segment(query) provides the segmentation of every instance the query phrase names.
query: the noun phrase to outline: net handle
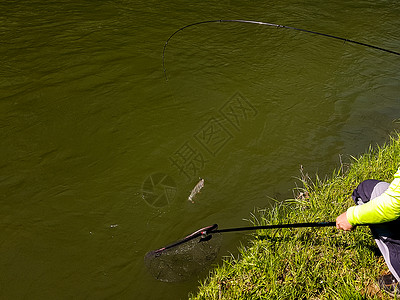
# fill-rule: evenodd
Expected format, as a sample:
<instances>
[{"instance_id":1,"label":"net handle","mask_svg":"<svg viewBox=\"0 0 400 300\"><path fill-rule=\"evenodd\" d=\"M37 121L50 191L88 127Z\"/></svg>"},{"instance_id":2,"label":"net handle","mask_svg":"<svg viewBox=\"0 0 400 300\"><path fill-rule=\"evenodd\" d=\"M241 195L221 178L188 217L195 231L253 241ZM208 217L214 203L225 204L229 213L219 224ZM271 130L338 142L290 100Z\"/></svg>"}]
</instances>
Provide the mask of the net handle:
<instances>
[{"instance_id":1,"label":"net handle","mask_svg":"<svg viewBox=\"0 0 400 300\"><path fill-rule=\"evenodd\" d=\"M288 228L294 228L315 227L323 227L336 226L336 222L307 222L309 223L305 223L283 224L269 225L257 226L243 227L235 228L219 229L215 229L211 231L206 232L210 234L214 233L233 232L243 231L256 230L267 229Z\"/></svg>"},{"instance_id":2,"label":"net handle","mask_svg":"<svg viewBox=\"0 0 400 300\"><path fill-rule=\"evenodd\" d=\"M177 246L190 241L191 240L201 236L205 238L210 234L230 232L250 231L266 229L291 228L319 227L331 227L336 226L336 222L310 222L306 223L302 223L282 224L271 225L255 226L243 227L222 229L218 229L218 225L214 224L200 229L196 231L182 239L157 250L153 251L155 254L160 253L163 251ZM366 225L370 225L368 224L361 224L358 226Z\"/></svg>"}]
</instances>

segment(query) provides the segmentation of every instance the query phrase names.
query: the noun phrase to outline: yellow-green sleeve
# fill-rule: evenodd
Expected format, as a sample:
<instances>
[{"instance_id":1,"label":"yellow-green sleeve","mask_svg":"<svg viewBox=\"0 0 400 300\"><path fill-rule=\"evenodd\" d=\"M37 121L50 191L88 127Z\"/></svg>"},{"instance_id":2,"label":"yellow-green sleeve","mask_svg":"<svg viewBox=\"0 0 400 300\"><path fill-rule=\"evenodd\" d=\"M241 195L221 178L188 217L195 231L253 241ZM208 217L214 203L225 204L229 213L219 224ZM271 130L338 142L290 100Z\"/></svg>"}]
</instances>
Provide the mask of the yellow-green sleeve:
<instances>
[{"instance_id":1,"label":"yellow-green sleeve","mask_svg":"<svg viewBox=\"0 0 400 300\"><path fill-rule=\"evenodd\" d=\"M397 219L400 215L400 167L394 176L394 179L387 190L384 193L365 204L351 207L347 211L347 219L351 225L366 224L372 224L388 222Z\"/></svg>"}]
</instances>

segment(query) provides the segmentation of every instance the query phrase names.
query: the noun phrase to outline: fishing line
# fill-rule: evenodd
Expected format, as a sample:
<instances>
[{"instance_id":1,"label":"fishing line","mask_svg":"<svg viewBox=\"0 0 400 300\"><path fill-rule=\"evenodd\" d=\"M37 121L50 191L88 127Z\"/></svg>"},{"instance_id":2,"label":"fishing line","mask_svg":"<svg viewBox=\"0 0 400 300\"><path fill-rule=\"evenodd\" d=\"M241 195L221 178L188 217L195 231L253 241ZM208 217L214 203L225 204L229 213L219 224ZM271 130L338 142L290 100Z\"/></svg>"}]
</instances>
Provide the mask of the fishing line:
<instances>
[{"instance_id":1,"label":"fishing line","mask_svg":"<svg viewBox=\"0 0 400 300\"><path fill-rule=\"evenodd\" d=\"M289 26L270 23L257 21L245 20L208 20L189 24L182 27L175 31L167 40L163 48L162 58L162 62L165 80L168 81L168 79L165 64L165 55L167 46L169 42L178 32L182 31L187 28L203 24L214 23L243 23L261 25L273 27L280 29L286 29L298 31L334 39L343 41L344 42L356 44L362 46L367 47L392 54L396 55L400 55L400 52L398 52L380 47L365 43L345 38L340 37L333 35L314 31L310 30L293 27Z\"/></svg>"}]
</instances>

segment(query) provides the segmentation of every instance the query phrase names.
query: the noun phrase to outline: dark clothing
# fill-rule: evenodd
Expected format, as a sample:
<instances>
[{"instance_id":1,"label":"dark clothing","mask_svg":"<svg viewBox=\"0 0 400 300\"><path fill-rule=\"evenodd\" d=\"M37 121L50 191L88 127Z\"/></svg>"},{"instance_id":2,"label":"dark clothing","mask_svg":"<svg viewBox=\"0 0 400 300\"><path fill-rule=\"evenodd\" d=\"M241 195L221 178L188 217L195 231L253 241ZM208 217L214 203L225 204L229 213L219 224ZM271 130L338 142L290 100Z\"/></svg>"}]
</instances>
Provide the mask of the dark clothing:
<instances>
[{"instance_id":1,"label":"dark clothing","mask_svg":"<svg viewBox=\"0 0 400 300\"><path fill-rule=\"evenodd\" d=\"M373 224L369 226L376 242L391 272L400 283L400 218L393 221L379 224ZM353 192L352 197L354 201L357 205L361 205L380 195L386 191L389 186L389 183L371 179L361 182Z\"/></svg>"}]
</instances>

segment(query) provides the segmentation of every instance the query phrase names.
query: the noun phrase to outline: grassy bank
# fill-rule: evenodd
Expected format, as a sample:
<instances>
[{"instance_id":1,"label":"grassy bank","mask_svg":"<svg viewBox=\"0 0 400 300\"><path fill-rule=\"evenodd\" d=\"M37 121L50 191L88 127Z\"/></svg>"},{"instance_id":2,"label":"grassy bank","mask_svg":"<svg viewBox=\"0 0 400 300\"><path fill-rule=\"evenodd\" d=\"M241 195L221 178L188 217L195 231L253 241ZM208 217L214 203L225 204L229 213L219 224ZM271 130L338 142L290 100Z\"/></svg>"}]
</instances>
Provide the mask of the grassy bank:
<instances>
[{"instance_id":1,"label":"grassy bank","mask_svg":"<svg viewBox=\"0 0 400 300\"><path fill-rule=\"evenodd\" d=\"M391 299L380 292L375 283L376 278L388 270L373 240L368 227L360 226L351 232L339 231L332 227L327 228L283 229L258 231L249 245L240 249L240 258L227 257L223 264L212 271L208 279L201 283L197 295L191 295L191 299ZM372 178L391 182L394 173L400 164L400 147L399 134L395 134L387 144L381 147L372 148L365 154L357 158L353 157L350 165L341 167L326 180L316 179L313 183L304 175L303 180L302 196L298 199L289 200L272 209L260 210L254 218L255 225L319 221L331 221L353 204L350 195L357 184L366 179Z\"/></svg>"}]
</instances>

